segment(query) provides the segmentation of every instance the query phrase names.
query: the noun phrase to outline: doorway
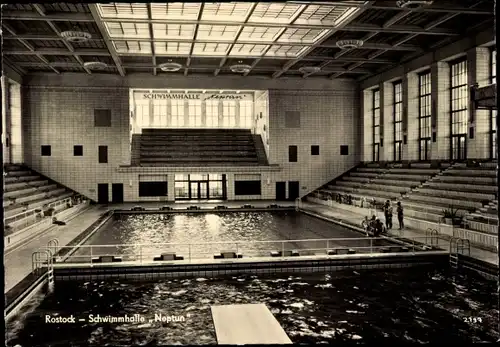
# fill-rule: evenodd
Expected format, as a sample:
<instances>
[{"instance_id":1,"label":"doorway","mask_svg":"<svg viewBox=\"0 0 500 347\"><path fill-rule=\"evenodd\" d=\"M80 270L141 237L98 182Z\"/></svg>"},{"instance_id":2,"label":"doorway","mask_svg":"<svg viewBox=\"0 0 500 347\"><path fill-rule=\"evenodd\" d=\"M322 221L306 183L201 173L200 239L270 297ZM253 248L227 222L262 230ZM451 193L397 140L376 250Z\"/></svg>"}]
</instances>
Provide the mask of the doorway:
<instances>
[{"instance_id":1,"label":"doorway","mask_svg":"<svg viewBox=\"0 0 500 347\"><path fill-rule=\"evenodd\" d=\"M208 182L206 181L191 181L189 182L190 186L189 198L194 200L195 199L208 199Z\"/></svg>"},{"instance_id":2,"label":"doorway","mask_svg":"<svg viewBox=\"0 0 500 347\"><path fill-rule=\"evenodd\" d=\"M286 182L276 182L276 200L279 201L285 201L286 199Z\"/></svg>"},{"instance_id":3,"label":"doorway","mask_svg":"<svg viewBox=\"0 0 500 347\"><path fill-rule=\"evenodd\" d=\"M465 134L462 134L458 135L453 135L452 138L452 160L465 160L466 158L466 136Z\"/></svg>"},{"instance_id":4,"label":"doorway","mask_svg":"<svg viewBox=\"0 0 500 347\"><path fill-rule=\"evenodd\" d=\"M299 197L300 192L299 187L299 181L289 181L288 184L289 200L294 200Z\"/></svg>"},{"instance_id":5,"label":"doorway","mask_svg":"<svg viewBox=\"0 0 500 347\"><path fill-rule=\"evenodd\" d=\"M108 204L109 202L109 185L107 184L98 184L98 203L101 204Z\"/></svg>"},{"instance_id":6,"label":"doorway","mask_svg":"<svg viewBox=\"0 0 500 347\"><path fill-rule=\"evenodd\" d=\"M123 203L124 199L124 191L123 184L121 183L113 183L112 186L112 202L115 203Z\"/></svg>"}]
</instances>

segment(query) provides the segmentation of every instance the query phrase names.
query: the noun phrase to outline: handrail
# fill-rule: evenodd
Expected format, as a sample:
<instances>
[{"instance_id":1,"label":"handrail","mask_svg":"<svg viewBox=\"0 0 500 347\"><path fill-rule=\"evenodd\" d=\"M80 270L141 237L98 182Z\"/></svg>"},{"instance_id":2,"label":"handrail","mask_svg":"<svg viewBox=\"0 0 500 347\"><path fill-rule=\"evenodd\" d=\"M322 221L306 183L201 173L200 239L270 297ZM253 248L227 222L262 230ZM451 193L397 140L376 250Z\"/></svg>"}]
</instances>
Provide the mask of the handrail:
<instances>
[{"instance_id":1,"label":"handrail","mask_svg":"<svg viewBox=\"0 0 500 347\"><path fill-rule=\"evenodd\" d=\"M405 247L412 252L425 250L422 243L417 240L425 240L425 236L411 238L402 238L398 242L397 238L378 237L315 239L289 240L242 241L201 242L197 243L168 243L134 244L88 245L64 247L60 247L60 250L69 248L68 256L60 261L64 261L70 259L89 259L92 264L92 259L101 256L111 256L142 261L146 258L150 260L164 252L173 252L181 256L187 256L187 260L211 258L214 254L226 251L244 254L247 257L257 256L262 257L264 252L281 251L281 256L285 256L285 250L296 250L304 254L313 251L325 251L333 249L350 249L359 250L363 253L380 252L381 249L389 249L393 247ZM363 240L364 244L350 244L345 241L358 241ZM377 240L386 241L392 241L391 243L377 244ZM306 242L317 242L313 245L302 244ZM259 244L262 247L251 247ZM345 244L337 243L343 240ZM76 253L83 250L83 253Z\"/></svg>"},{"instance_id":2,"label":"handrail","mask_svg":"<svg viewBox=\"0 0 500 347\"><path fill-rule=\"evenodd\" d=\"M17 218L21 216L22 216L20 219L30 216L37 213L36 210L41 208L37 207L26 211L24 211L9 217L5 218L5 220L6 224L14 222L18 220ZM66 203L71 200L71 197L65 197L65 198L58 200L52 202L47 205L50 207L55 207L60 205Z\"/></svg>"},{"instance_id":3,"label":"handrail","mask_svg":"<svg viewBox=\"0 0 500 347\"><path fill-rule=\"evenodd\" d=\"M295 201L295 210L298 211L301 209L302 205L302 200L300 198L296 198Z\"/></svg>"}]
</instances>

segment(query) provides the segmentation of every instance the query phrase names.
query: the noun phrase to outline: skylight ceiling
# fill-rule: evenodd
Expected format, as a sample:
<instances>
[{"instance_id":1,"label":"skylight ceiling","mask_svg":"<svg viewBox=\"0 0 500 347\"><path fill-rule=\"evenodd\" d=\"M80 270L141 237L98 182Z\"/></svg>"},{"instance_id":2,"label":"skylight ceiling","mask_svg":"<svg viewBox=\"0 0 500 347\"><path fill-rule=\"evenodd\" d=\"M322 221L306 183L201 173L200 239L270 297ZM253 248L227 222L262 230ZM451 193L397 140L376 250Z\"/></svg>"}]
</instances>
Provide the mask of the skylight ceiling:
<instances>
[{"instance_id":1,"label":"skylight ceiling","mask_svg":"<svg viewBox=\"0 0 500 347\"><path fill-rule=\"evenodd\" d=\"M265 3L233 2L229 3L152 3L150 13L146 3L120 3L98 4L99 15L118 54L151 54L153 48L157 54L177 56L194 56L261 57L287 57L294 58L306 53L310 47L333 32L335 28L348 22L359 11L360 7L350 7L344 3L342 6L330 4L320 5L313 5L294 3ZM294 27L294 25L311 26L323 26L318 28L310 27Z\"/></svg>"}]
</instances>

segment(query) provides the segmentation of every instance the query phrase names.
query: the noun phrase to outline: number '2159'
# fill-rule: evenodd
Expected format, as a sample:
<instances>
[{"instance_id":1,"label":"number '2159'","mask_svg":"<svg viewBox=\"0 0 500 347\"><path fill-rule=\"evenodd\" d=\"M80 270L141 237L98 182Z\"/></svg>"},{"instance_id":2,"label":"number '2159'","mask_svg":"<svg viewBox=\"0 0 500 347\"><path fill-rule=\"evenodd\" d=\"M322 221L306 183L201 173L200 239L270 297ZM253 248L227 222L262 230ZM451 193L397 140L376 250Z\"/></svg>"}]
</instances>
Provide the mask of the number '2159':
<instances>
[{"instance_id":1,"label":"number '2159'","mask_svg":"<svg viewBox=\"0 0 500 347\"><path fill-rule=\"evenodd\" d=\"M469 323L482 323L482 318L480 317L463 317L464 322Z\"/></svg>"}]
</instances>

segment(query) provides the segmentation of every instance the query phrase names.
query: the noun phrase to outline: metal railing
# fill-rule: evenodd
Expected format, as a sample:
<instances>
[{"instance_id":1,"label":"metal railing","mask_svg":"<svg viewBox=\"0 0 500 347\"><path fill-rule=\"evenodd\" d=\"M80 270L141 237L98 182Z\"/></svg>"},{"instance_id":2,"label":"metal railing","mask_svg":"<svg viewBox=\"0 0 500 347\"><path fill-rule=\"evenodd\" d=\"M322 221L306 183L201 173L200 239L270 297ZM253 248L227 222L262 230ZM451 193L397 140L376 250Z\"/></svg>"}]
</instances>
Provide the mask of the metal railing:
<instances>
[{"instance_id":1,"label":"metal railing","mask_svg":"<svg viewBox=\"0 0 500 347\"><path fill-rule=\"evenodd\" d=\"M36 208L8 217L5 220L5 224L8 225L22 220L24 222L10 227L9 232L11 233L24 228L34 223L34 222L43 220L47 216L43 216L43 208ZM54 208L55 210L62 205L68 203L72 200L70 196L69 198L65 198L48 204L47 206L50 208ZM55 216L59 211L54 211ZM42 214L42 216L38 217L39 214Z\"/></svg>"},{"instance_id":2,"label":"metal railing","mask_svg":"<svg viewBox=\"0 0 500 347\"><path fill-rule=\"evenodd\" d=\"M406 247L408 252L413 253L423 251L429 237L423 236L409 238L387 237L338 238L324 239L279 240L257 241L229 241L190 243L165 243L143 244L119 244L97 245L65 246L59 247L59 251L70 249L65 253L70 255L64 258L64 262L91 263L93 259L100 257L118 257L124 261L149 262L165 253L174 253L178 256L182 256L186 261L210 259L215 255L226 252L233 252L237 254L241 254L246 258L269 257L271 252L280 252L282 257L286 256L285 251L297 251L302 255L327 255L328 250L353 250L357 253L368 254L379 253L386 249L394 249L394 247ZM55 259L60 261L63 259Z\"/></svg>"}]
</instances>

